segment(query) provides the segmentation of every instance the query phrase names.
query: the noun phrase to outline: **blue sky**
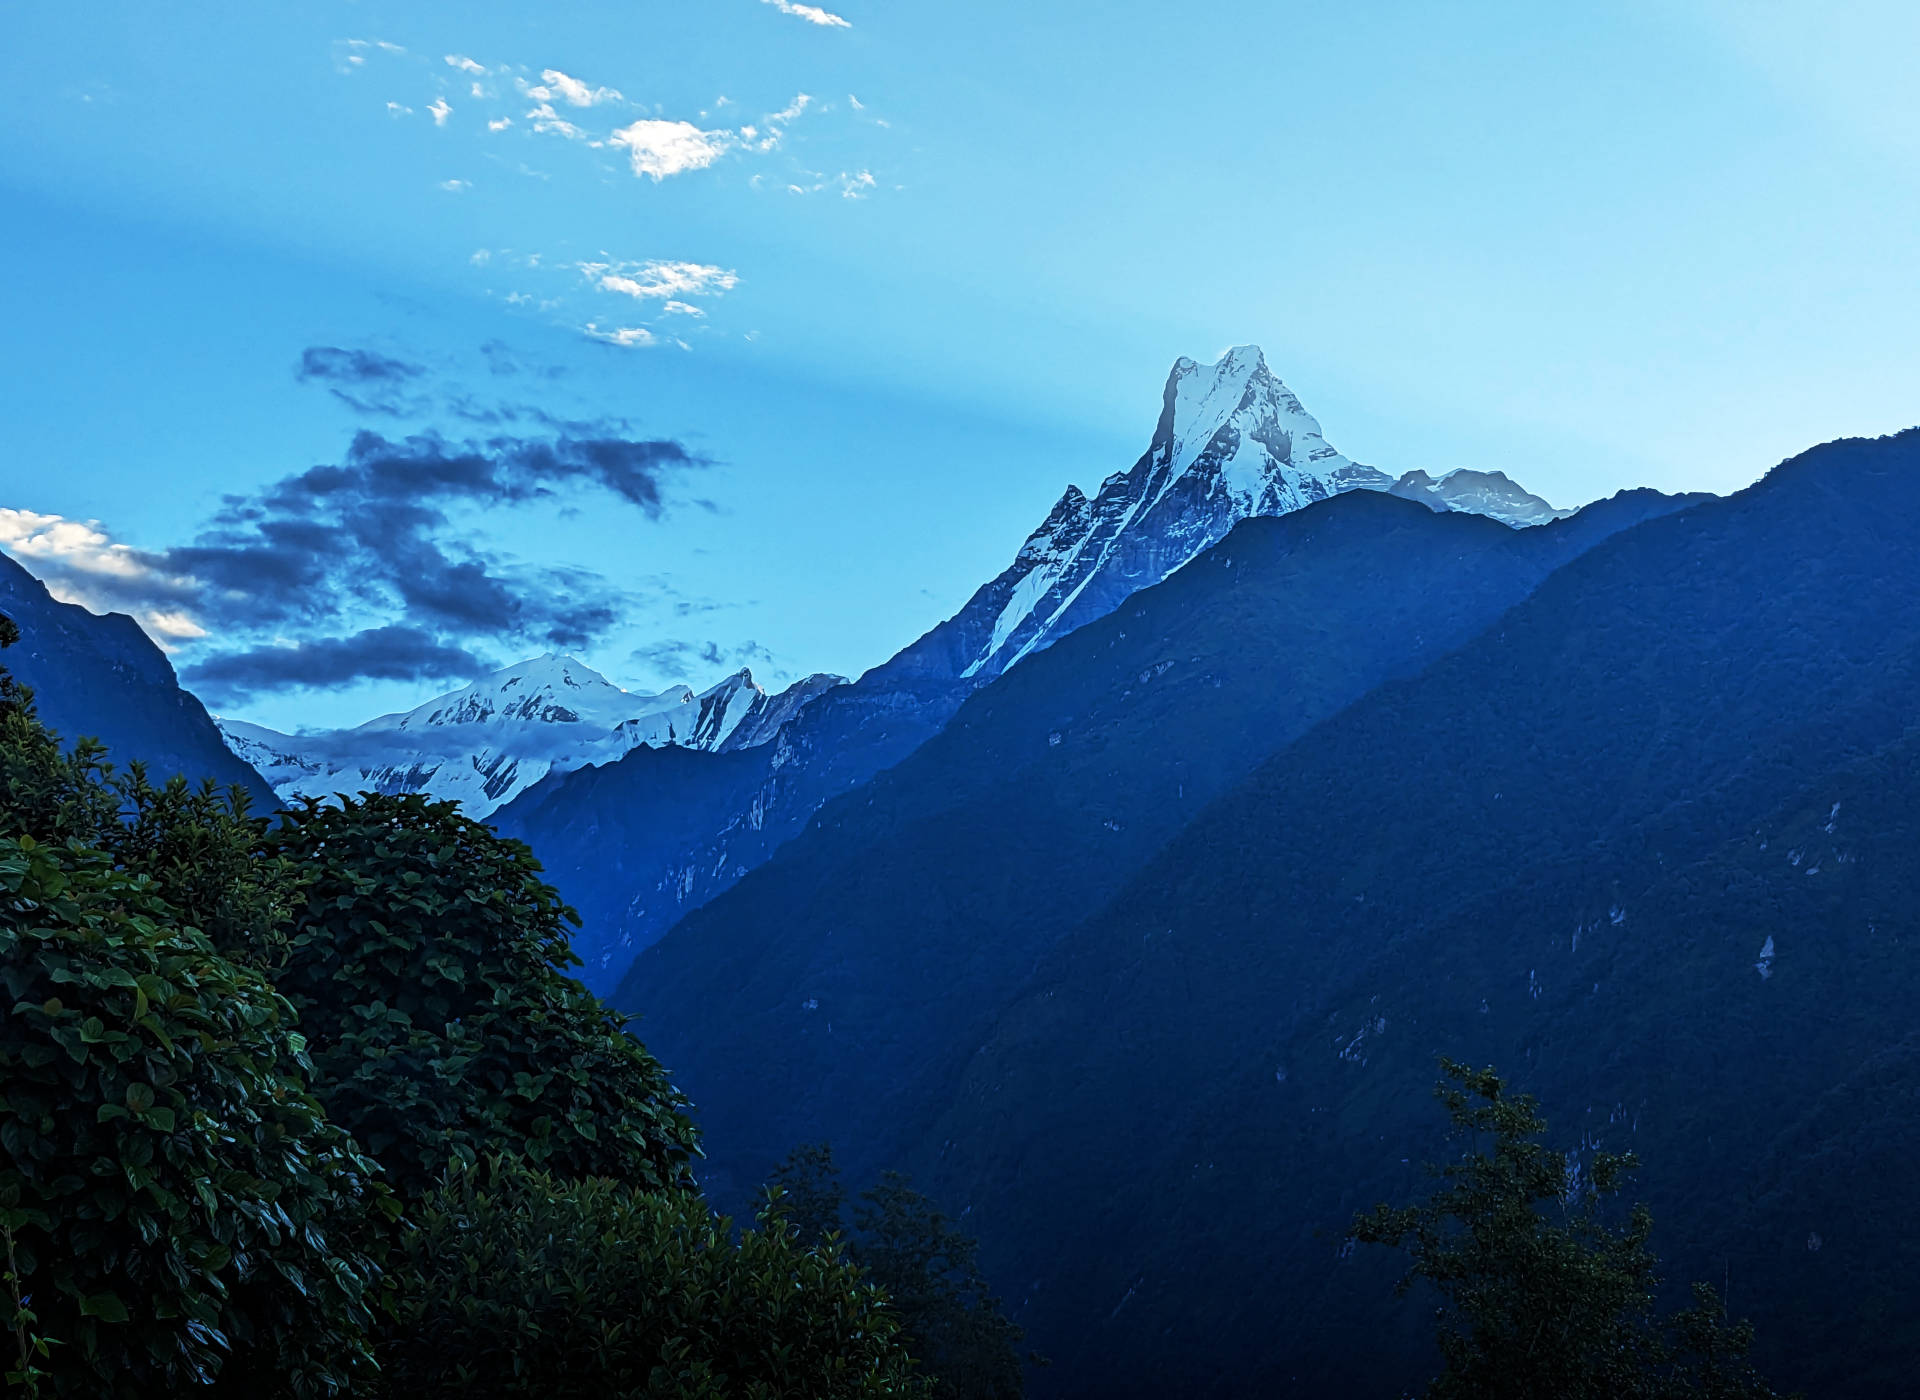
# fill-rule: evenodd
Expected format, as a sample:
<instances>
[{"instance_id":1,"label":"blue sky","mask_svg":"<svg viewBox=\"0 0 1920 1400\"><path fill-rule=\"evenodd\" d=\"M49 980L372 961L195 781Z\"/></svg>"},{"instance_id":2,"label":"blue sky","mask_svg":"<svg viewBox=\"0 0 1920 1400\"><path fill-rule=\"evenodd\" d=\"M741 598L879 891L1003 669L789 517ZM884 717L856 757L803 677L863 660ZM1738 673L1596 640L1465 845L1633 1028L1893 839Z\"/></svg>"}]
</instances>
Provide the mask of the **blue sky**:
<instances>
[{"instance_id":1,"label":"blue sky","mask_svg":"<svg viewBox=\"0 0 1920 1400\"><path fill-rule=\"evenodd\" d=\"M219 709L283 727L348 722L425 697L461 667L566 643L625 685L705 684L745 662L766 678L865 669L943 617L1004 564L1069 480L1090 486L1143 450L1170 362L1255 341L1345 454L1391 469L1499 468L1562 505L1636 485L1729 491L1813 442L1920 422L1920 99L1910 78L1920 25L1913 6L1775 3L1026 5L992 3L398 4L316 0L272 6L14 4L0 70L16 99L0 111L0 242L11 270L0 337L6 420L0 487L8 547L73 597L139 610L192 674ZM426 506L381 494L382 467L434 460L471 473ZM346 540L288 595L262 593L263 553Z\"/></svg>"}]
</instances>

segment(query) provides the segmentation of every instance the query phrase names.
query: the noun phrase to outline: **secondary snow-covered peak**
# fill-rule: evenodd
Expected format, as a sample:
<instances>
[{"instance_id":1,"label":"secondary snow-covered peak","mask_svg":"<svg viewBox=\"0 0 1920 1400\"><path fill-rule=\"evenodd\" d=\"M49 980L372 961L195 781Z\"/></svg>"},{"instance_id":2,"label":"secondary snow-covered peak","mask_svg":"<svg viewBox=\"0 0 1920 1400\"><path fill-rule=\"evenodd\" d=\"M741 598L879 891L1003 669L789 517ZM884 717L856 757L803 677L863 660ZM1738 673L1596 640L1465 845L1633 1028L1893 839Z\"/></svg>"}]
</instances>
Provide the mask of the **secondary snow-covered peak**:
<instances>
[{"instance_id":1,"label":"secondary snow-covered peak","mask_svg":"<svg viewBox=\"0 0 1920 1400\"><path fill-rule=\"evenodd\" d=\"M1077 486L1069 485L1042 525L1029 536L1017 557L1023 560L1040 560L1058 553L1063 541L1085 531L1090 508L1089 500Z\"/></svg>"},{"instance_id":2,"label":"secondary snow-covered peak","mask_svg":"<svg viewBox=\"0 0 1920 1400\"><path fill-rule=\"evenodd\" d=\"M1407 472L1388 489L1394 494L1419 501L1437 511L1460 511L1487 516L1517 528L1546 523L1573 513L1570 509L1555 509L1546 500L1525 490L1502 472L1455 468L1435 477L1419 469Z\"/></svg>"},{"instance_id":3,"label":"secondary snow-covered peak","mask_svg":"<svg viewBox=\"0 0 1920 1400\"><path fill-rule=\"evenodd\" d=\"M417 732L455 726L511 723L616 725L628 717L691 703L694 694L683 685L653 696L631 694L570 655L548 653L504 668L402 714L382 716L359 727L368 732Z\"/></svg>"},{"instance_id":4,"label":"secondary snow-covered peak","mask_svg":"<svg viewBox=\"0 0 1920 1400\"><path fill-rule=\"evenodd\" d=\"M766 693L756 682L750 669L743 668L695 698L697 713L687 739L683 741L702 748L718 748L756 705L766 700Z\"/></svg>"}]
</instances>

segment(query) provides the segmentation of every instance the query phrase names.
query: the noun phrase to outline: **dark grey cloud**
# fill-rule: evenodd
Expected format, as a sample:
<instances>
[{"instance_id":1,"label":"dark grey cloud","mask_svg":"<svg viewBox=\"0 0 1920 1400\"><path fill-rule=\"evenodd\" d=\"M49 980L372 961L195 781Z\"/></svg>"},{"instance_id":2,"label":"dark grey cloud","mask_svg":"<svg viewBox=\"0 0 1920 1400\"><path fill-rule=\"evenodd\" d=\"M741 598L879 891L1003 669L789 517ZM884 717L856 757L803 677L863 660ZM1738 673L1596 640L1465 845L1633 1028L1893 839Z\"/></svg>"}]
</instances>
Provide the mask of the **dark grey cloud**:
<instances>
[{"instance_id":1,"label":"dark grey cloud","mask_svg":"<svg viewBox=\"0 0 1920 1400\"><path fill-rule=\"evenodd\" d=\"M299 383L321 382L335 398L364 414L397 418L416 416L429 408L431 400L410 390L426 374L425 367L366 349L331 346L309 346L303 352L294 374Z\"/></svg>"},{"instance_id":2,"label":"dark grey cloud","mask_svg":"<svg viewBox=\"0 0 1920 1400\"><path fill-rule=\"evenodd\" d=\"M530 374L549 379L556 379L566 376L567 368L558 365L530 363L502 341L495 339L483 343L479 348L490 374L502 377Z\"/></svg>"},{"instance_id":3,"label":"dark grey cloud","mask_svg":"<svg viewBox=\"0 0 1920 1400\"><path fill-rule=\"evenodd\" d=\"M182 677L190 684L239 700L258 693L303 688L324 688L363 679L400 680L466 680L486 669L486 663L471 653L421 629L403 625L388 625L341 637L316 637L290 645L267 645L219 655L189 666Z\"/></svg>"},{"instance_id":4,"label":"dark grey cloud","mask_svg":"<svg viewBox=\"0 0 1920 1400\"><path fill-rule=\"evenodd\" d=\"M304 350L296 374L303 381L318 379L348 383L402 382L420 377L424 372L424 367L370 350L311 345Z\"/></svg>"},{"instance_id":5,"label":"dark grey cloud","mask_svg":"<svg viewBox=\"0 0 1920 1400\"><path fill-rule=\"evenodd\" d=\"M676 480L706 464L677 441L616 436L604 424L570 424L567 433L452 441L430 432L395 439L366 429L356 434L341 460L304 468L249 494L229 496L191 544L131 556L140 567L115 575L110 606L139 615L167 612L185 614L214 635L193 651L228 648L187 668L195 683L226 699L270 686L334 685L358 676L392 678L410 655L417 663L472 668L479 653L540 647L584 649L608 634L636 600L587 567L526 564L488 542L483 514L543 502L562 507L597 493L658 520Z\"/></svg>"}]
</instances>

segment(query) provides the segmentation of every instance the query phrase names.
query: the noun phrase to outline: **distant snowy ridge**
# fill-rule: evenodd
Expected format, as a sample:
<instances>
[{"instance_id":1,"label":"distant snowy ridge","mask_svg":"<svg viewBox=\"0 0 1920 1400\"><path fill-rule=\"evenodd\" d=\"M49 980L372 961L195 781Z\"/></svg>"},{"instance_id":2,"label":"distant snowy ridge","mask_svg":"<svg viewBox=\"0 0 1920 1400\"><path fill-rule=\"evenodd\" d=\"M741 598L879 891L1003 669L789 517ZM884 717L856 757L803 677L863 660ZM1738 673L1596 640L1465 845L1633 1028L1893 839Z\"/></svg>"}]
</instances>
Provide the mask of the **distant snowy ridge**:
<instances>
[{"instance_id":1,"label":"distant snowy ridge","mask_svg":"<svg viewBox=\"0 0 1920 1400\"><path fill-rule=\"evenodd\" d=\"M1516 528L1537 525L1575 514L1573 509L1556 509L1541 497L1528 492L1499 471L1485 472L1468 469L1455 469L1435 478L1423 471L1410 471L1393 483L1391 493L1421 502L1438 511L1452 510L1489 516Z\"/></svg>"},{"instance_id":2,"label":"distant snowy ridge","mask_svg":"<svg viewBox=\"0 0 1920 1400\"><path fill-rule=\"evenodd\" d=\"M763 743L808 700L841 681L837 676L812 676L776 696L767 694L744 669L698 695L684 684L652 696L627 692L570 656L548 654L504 669L404 713L377 718L354 728L293 736L227 717L216 720L230 748L260 772L283 800L365 790L424 793L437 799L458 800L470 816L485 816L548 774L611 761L638 747L675 746L717 751Z\"/></svg>"}]
</instances>

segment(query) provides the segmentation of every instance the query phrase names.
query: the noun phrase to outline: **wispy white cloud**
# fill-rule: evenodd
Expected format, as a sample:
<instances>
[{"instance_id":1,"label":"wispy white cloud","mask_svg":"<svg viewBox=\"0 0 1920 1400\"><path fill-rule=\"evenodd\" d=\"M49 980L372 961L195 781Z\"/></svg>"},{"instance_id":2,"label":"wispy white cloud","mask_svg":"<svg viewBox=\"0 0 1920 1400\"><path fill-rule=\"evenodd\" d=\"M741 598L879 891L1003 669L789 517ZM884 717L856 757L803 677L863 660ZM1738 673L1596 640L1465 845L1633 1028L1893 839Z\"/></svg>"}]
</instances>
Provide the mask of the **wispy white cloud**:
<instances>
[{"instance_id":1,"label":"wispy white cloud","mask_svg":"<svg viewBox=\"0 0 1920 1400\"><path fill-rule=\"evenodd\" d=\"M632 170L636 176L650 176L656 183L669 176L708 167L736 143L733 133L725 130L704 130L688 122L656 119L643 119L611 133L611 143L627 150Z\"/></svg>"},{"instance_id":2,"label":"wispy white cloud","mask_svg":"<svg viewBox=\"0 0 1920 1400\"><path fill-rule=\"evenodd\" d=\"M459 193L471 188L471 183L467 180L456 178L452 178L440 182L438 186L443 191Z\"/></svg>"},{"instance_id":3,"label":"wispy white cloud","mask_svg":"<svg viewBox=\"0 0 1920 1400\"><path fill-rule=\"evenodd\" d=\"M391 116L397 117L411 115L415 109L395 101L388 101L385 107Z\"/></svg>"},{"instance_id":4,"label":"wispy white cloud","mask_svg":"<svg viewBox=\"0 0 1920 1400\"><path fill-rule=\"evenodd\" d=\"M588 134L580 127L558 115L551 103L543 101L525 114L536 132L559 135L571 140L585 140Z\"/></svg>"},{"instance_id":5,"label":"wispy white cloud","mask_svg":"<svg viewBox=\"0 0 1920 1400\"><path fill-rule=\"evenodd\" d=\"M765 152L778 148L788 126L806 112L814 100L808 93L799 93L785 108L765 116L761 125L750 124L740 127L739 135L743 142L756 151Z\"/></svg>"},{"instance_id":6,"label":"wispy white cloud","mask_svg":"<svg viewBox=\"0 0 1920 1400\"><path fill-rule=\"evenodd\" d=\"M648 260L639 262L581 262L574 265L599 289L641 299L658 299L719 294L737 287L739 279L735 272L718 266L671 260Z\"/></svg>"},{"instance_id":7,"label":"wispy white cloud","mask_svg":"<svg viewBox=\"0 0 1920 1400\"><path fill-rule=\"evenodd\" d=\"M658 337L644 326L601 328L597 323L589 322L581 329L591 338L615 345L628 348L651 346L658 343Z\"/></svg>"},{"instance_id":8,"label":"wispy white cloud","mask_svg":"<svg viewBox=\"0 0 1920 1400\"><path fill-rule=\"evenodd\" d=\"M488 69L473 59L463 55L449 54L443 59L447 65L459 71L478 76L486 74Z\"/></svg>"},{"instance_id":9,"label":"wispy white cloud","mask_svg":"<svg viewBox=\"0 0 1920 1400\"><path fill-rule=\"evenodd\" d=\"M807 195L830 191L839 193L843 198L862 199L878 188L877 178L869 170L864 169L856 171L842 171L830 177L818 172L811 172L809 183L790 182L786 187L791 194Z\"/></svg>"},{"instance_id":10,"label":"wispy white cloud","mask_svg":"<svg viewBox=\"0 0 1920 1400\"><path fill-rule=\"evenodd\" d=\"M402 46L383 40L346 39L334 42L333 49L336 67L343 72L352 72L364 66L368 57L376 51L403 55L406 51Z\"/></svg>"},{"instance_id":11,"label":"wispy white cloud","mask_svg":"<svg viewBox=\"0 0 1920 1400\"><path fill-rule=\"evenodd\" d=\"M444 127L452 110L451 106L442 98L437 97L428 107L436 127Z\"/></svg>"},{"instance_id":12,"label":"wispy white cloud","mask_svg":"<svg viewBox=\"0 0 1920 1400\"><path fill-rule=\"evenodd\" d=\"M604 87L594 87L559 70L547 69L541 72L542 84L530 85L524 79L518 80L521 90L536 101L545 103L558 99L572 106L584 108L608 102L616 102L624 100L620 90Z\"/></svg>"},{"instance_id":13,"label":"wispy white cloud","mask_svg":"<svg viewBox=\"0 0 1920 1400\"><path fill-rule=\"evenodd\" d=\"M821 27L851 28L851 22L839 15L818 7L789 0L761 0L766 4L772 5L782 13Z\"/></svg>"},{"instance_id":14,"label":"wispy white cloud","mask_svg":"<svg viewBox=\"0 0 1920 1400\"><path fill-rule=\"evenodd\" d=\"M804 92L798 94L786 108L769 115L766 119L769 124L776 126L787 124L798 118L813 101L812 96Z\"/></svg>"},{"instance_id":15,"label":"wispy white cloud","mask_svg":"<svg viewBox=\"0 0 1920 1400\"><path fill-rule=\"evenodd\" d=\"M487 124L489 131L496 132L503 130L513 125L513 119L509 117L502 117L497 119L490 120Z\"/></svg>"},{"instance_id":16,"label":"wispy white cloud","mask_svg":"<svg viewBox=\"0 0 1920 1400\"><path fill-rule=\"evenodd\" d=\"M678 300L668 300L661 308L663 314L671 315L676 314L685 315L697 318L704 318L707 313L700 307Z\"/></svg>"}]
</instances>

